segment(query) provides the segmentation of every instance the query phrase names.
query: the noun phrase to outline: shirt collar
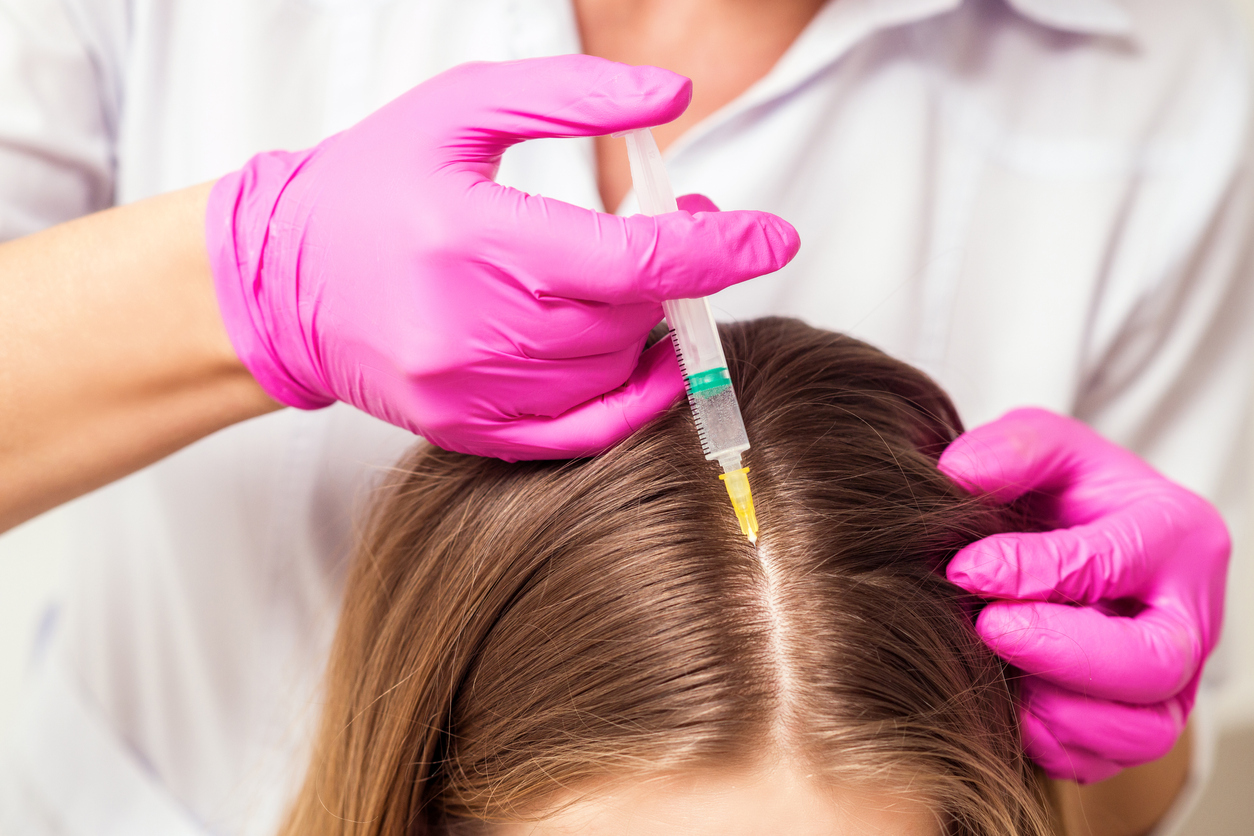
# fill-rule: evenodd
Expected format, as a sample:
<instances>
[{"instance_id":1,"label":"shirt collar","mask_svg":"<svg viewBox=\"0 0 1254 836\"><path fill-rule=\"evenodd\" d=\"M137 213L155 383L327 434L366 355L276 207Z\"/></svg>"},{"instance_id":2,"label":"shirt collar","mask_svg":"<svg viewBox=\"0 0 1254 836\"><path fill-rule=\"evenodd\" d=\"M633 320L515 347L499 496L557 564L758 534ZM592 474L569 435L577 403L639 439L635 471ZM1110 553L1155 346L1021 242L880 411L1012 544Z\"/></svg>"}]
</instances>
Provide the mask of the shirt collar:
<instances>
[{"instance_id":1,"label":"shirt collar","mask_svg":"<svg viewBox=\"0 0 1254 836\"><path fill-rule=\"evenodd\" d=\"M768 74L733 102L681 137L667 151L667 158L683 152L714 129L741 114L796 89L857 44L875 32L923 21L955 10L971 0L829 0ZM1016 13L1042 26L1082 35L1128 37L1133 35L1132 18L1122 4L1127 0L1002 0Z\"/></svg>"},{"instance_id":2,"label":"shirt collar","mask_svg":"<svg viewBox=\"0 0 1254 836\"><path fill-rule=\"evenodd\" d=\"M1083 34L1111 36L1130 36L1133 28L1131 16L1120 0L1006 0L1007 4L1023 16L1048 27Z\"/></svg>"}]
</instances>

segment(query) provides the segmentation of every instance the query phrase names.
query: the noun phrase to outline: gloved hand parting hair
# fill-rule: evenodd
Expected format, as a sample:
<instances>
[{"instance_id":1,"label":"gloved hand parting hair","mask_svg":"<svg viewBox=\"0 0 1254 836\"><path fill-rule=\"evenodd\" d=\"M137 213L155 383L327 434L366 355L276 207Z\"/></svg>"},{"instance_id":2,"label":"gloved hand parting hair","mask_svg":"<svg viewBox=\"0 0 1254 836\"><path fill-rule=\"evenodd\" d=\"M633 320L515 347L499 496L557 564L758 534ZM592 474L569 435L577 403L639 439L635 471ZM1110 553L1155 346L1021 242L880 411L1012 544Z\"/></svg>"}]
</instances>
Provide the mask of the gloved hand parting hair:
<instances>
[{"instance_id":1,"label":"gloved hand parting hair","mask_svg":"<svg viewBox=\"0 0 1254 836\"><path fill-rule=\"evenodd\" d=\"M998 600L984 608L976 624L980 635L1000 656L1029 673L1022 690L1021 718L1026 751L1051 777L1093 782L1166 754L1180 735L1193 705L1204 661L1220 637L1230 539L1222 518L1206 500L1163 477L1135 455L1102 438L1080 422L1038 409L1017 410L959 437L941 456L940 469L968 490L1009 502L1032 490L1041 493L1060 528L1042 533L995 535L964 548L948 565L949 580L978 595Z\"/></svg>"},{"instance_id":2,"label":"gloved hand parting hair","mask_svg":"<svg viewBox=\"0 0 1254 836\"><path fill-rule=\"evenodd\" d=\"M340 399L452 450L512 460L580 456L600 452L658 414L684 392L669 340L640 353L649 332L662 318L661 300L709 295L731 284L779 269L795 255L800 241L789 223L760 211L715 212L708 200L681 202L682 211L663 216L620 218L500 186L492 181L504 150L527 138L601 135L671 121L688 106L691 82L669 71L574 55L512 62L464 64L420 84L356 125L303 152L264 152L218 182L212 192L206 218L207 240L219 301L233 347L268 394L286 405L316 409Z\"/></svg>"}]
</instances>

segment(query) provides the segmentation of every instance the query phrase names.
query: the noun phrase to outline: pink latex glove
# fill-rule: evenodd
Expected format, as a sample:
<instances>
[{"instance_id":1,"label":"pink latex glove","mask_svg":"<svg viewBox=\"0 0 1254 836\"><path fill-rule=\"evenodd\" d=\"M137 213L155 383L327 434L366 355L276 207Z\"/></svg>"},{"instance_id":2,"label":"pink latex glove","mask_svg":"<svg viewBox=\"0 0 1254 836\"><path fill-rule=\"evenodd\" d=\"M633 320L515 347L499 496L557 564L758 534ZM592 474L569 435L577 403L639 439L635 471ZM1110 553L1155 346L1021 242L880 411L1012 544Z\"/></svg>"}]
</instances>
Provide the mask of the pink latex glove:
<instances>
[{"instance_id":1,"label":"pink latex glove","mask_svg":"<svg viewBox=\"0 0 1254 836\"><path fill-rule=\"evenodd\" d=\"M224 322L239 356L270 396L287 405L316 409L339 399L452 450L511 459L574 457L599 452L658 414L684 391L669 339L640 355L649 330L662 319L661 300L709 295L731 284L777 270L794 257L800 242L791 225L767 213L701 211L621 218L499 186L492 180L505 149L528 138L599 135L671 121L685 111L691 95L690 81L669 71L576 55L511 62L464 64L420 84L349 129L305 151L262 153L214 185L206 217L207 242ZM714 209L708 200L689 200L688 209Z\"/></svg>"},{"instance_id":2,"label":"pink latex glove","mask_svg":"<svg viewBox=\"0 0 1254 836\"><path fill-rule=\"evenodd\" d=\"M978 633L1000 656L1028 673L1022 689L1021 720L1026 751L1053 778L1093 782L1166 754L1182 731L1195 698L1203 663L1219 638L1230 540L1224 521L1207 501L1163 477L1135 455L1102 438L1080 422L1039 409L1021 409L960 436L941 456L940 469L967 490L1009 502L1032 490L1040 493L1047 514L1060 528L1042 533L994 535L962 549L947 567L949 580L978 595L999 600L986 606L977 620Z\"/></svg>"}]
</instances>

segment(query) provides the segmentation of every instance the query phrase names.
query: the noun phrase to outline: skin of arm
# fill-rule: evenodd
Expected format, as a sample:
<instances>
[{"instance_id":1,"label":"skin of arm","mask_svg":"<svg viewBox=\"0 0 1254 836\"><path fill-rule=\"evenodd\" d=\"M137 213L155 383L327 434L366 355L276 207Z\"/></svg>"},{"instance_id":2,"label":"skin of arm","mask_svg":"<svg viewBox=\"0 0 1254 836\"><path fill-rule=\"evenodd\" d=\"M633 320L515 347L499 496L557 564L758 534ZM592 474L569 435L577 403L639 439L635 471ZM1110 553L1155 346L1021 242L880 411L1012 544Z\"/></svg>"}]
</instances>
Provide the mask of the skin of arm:
<instances>
[{"instance_id":1,"label":"skin of arm","mask_svg":"<svg viewBox=\"0 0 1254 836\"><path fill-rule=\"evenodd\" d=\"M210 183L103 211L0 245L0 463L0 531L137 470L223 427L279 408L237 359L220 317L204 242L204 214Z\"/></svg>"},{"instance_id":2,"label":"skin of arm","mask_svg":"<svg viewBox=\"0 0 1254 836\"><path fill-rule=\"evenodd\" d=\"M1167 755L1156 761L1126 770L1105 781L1082 786L1073 782L1052 781L1051 789L1065 836L1145 836L1166 815L1185 783L1190 769L1193 730L1190 723Z\"/></svg>"}]
</instances>

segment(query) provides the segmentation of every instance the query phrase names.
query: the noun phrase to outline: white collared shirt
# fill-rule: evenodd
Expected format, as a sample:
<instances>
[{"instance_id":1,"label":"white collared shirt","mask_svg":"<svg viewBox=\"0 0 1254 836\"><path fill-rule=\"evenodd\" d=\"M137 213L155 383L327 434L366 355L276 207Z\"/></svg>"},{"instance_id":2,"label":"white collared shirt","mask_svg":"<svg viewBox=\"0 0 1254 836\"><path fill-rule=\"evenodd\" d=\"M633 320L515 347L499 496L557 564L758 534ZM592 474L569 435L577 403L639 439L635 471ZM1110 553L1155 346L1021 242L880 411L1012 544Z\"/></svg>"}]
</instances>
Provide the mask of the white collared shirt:
<instances>
[{"instance_id":1,"label":"white collared shirt","mask_svg":"<svg viewBox=\"0 0 1254 836\"><path fill-rule=\"evenodd\" d=\"M728 319L783 313L860 337L931 372L953 397L969 426L1026 403L1075 414L1193 487L1237 508L1237 448L1249 400L1251 185L1244 167L1251 99L1242 27L1228 8L1207 0L838 0L826 6L765 78L679 139L665 155L678 192L705 192L722 207L773 210L798 226L803 251L785 271L721 293L713 304ZM8 758L10 808L33 833L269 833L303 767L318 678L335 621L352 514L374 479L412 440L403 433L339 405L321 412L286 410L222 432L77 503L79 545L57 628ZM86 212L214 178L263 149L307 147L435 73L466 60L503 60L580 50L568 0L0 0L0 238L15 237ZM526 190L600 209L591 140L545 140L510 150L499 179ZM1250 672L1254 626L1238 613L1227 629Z\"/></svg>"}]
</instances>

